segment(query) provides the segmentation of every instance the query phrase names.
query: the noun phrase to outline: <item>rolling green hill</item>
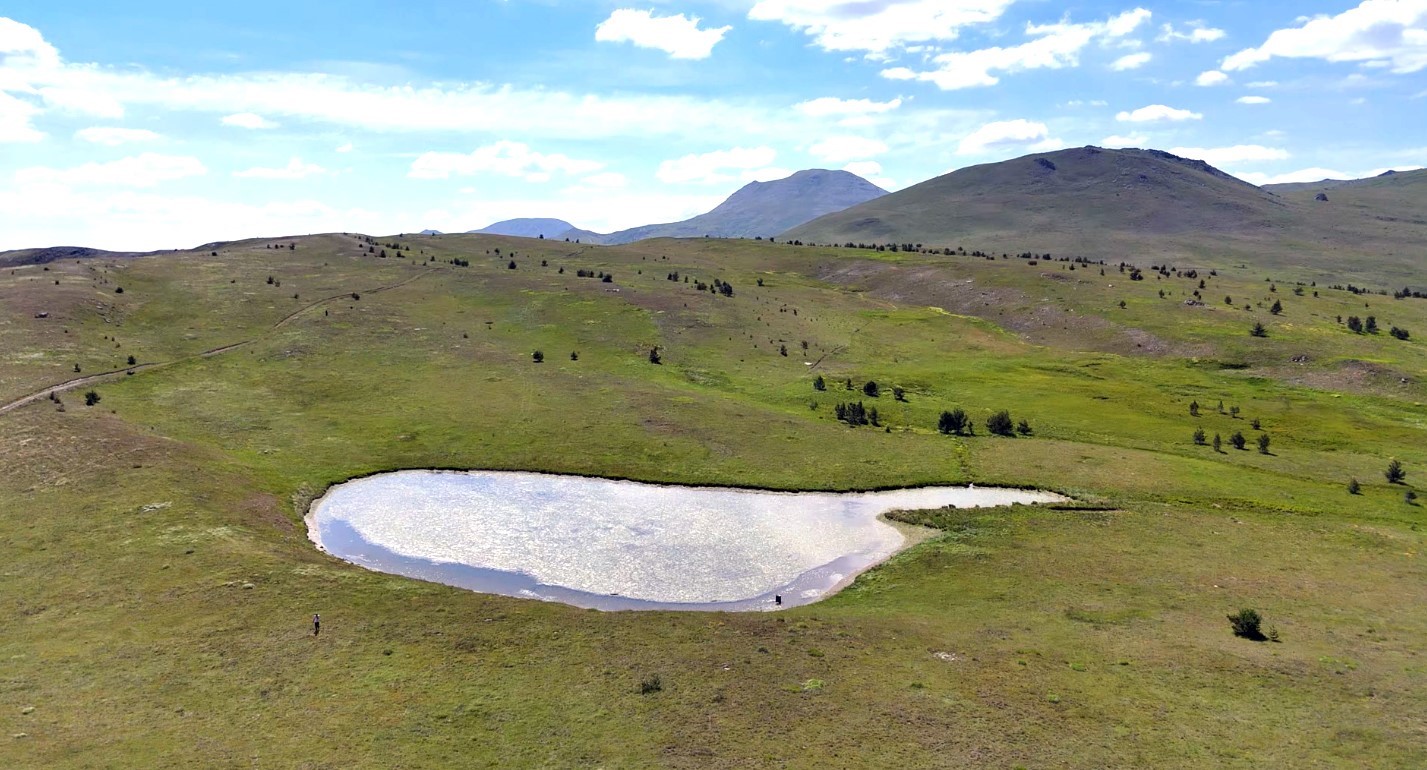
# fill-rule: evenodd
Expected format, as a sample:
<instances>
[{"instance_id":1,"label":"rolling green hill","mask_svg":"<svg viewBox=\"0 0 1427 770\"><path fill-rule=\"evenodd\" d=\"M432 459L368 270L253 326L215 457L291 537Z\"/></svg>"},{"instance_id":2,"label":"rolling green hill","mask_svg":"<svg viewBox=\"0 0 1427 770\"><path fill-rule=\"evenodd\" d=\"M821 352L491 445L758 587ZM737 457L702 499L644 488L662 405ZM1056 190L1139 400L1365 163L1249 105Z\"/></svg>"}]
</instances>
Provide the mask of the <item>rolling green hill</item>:
<instances>
[{"instance_id":1,"label":"rolling green hill","mask_svg":"<svg viewBox=\"0 0 1427 770\"><path fill-rule=\"evenodd\" d=\"M789 230L782 237L818 243L909 243L1000 252L1020 250L1121 261L1165 261L1216 266L1249 263L1268 269L1290 269L1305 277L1423 285L1427 268L1419 245L1427 241L1422 172L1404 173L1337 190L1330 205L1315 201L1312 192L1262 190L1205 164L1154 150L1107 150L1086 146L962 169Z\"/></svg>"},{"instance_id":2,"label":"rolling green hill","mask_svg":"<svg viewBox=\"0 0 1427 770\"><path fill-rule=\"evenodd\" d=\"M1427 301L1294 284L1252 263L1209 271L1144 269L1141 281L1111 265L712 239L653 240L616 248L498 236L368 236L332 234L127 258L67 259L0 270L0 767L909 767L1424 767L1421 715L1427 712L1427 515L1416 495L1427 472ZM826 601L763 613L601 612L466 591L364 570L317 551L305 536L304 510L329 484L382 470L419 467L521 469L683 483L826 490L969 482L1053 488L1081 501L1070 510L1031 507L908 514L939 531ZM1258 609L1278 642L1235 638L1225 616ZM837 404L875 402L884 425L852 427L835 418ZM993 437L980 427L999 408L1027 421L1030 435ZM977 435L942 435L938 415L958 407L973 416ZM1372 315L1379 333L1353 332L1341 318ZM1407 469L1406 483L1388 483L1383 470L1394 457Z\"/></svg>"}]
</instances>

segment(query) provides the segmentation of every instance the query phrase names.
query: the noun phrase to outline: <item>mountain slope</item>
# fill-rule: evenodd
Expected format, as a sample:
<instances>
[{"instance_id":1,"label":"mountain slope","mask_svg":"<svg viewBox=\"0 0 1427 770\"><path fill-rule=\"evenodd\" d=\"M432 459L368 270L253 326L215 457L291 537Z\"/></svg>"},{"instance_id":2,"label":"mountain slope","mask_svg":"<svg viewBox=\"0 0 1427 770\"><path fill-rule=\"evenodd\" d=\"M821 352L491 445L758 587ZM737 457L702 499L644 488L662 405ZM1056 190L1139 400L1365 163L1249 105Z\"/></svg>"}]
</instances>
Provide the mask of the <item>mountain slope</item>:
<instances>
[{"instance_id":1,"label":"mountain slope","mask_svg":"<svg viewBox=\"0 0 1427 770\"><path fill-rule=\"evenodd\" d=\"M469 231L470 234L490 234L534 238L542 237L549 239L564 237L565 233L575 229L574 225L563 220L551 218L518 218L495 223L478 230Z\"/></svg>"},{"instance_id":2,"label":"mountain slope","mask_svg":"<svg viewBox=\"0 0 1427 770\"><path fill-rule=\"evenodd\" d=\"M648 225L601 236L594 243L623 244L654 237L718 237L737 238L770 237L815 218L884 196L887 192L851 172L817 169L800 171L786 178L768 182L753 182L740 189L711 211L682 222Z\"/></svg>"},{"instance_id":3,"label":"mountain slope","mask_svg":"<svg viewBox=\"0 0 1427 770\"><path fill-rule=\"evenodd\" d=\"M950 244L968 236L1034 240L1037 234L1052 233L1100 238L1114 233L1169 236L1204 233L1246 233L1273 229L1292 217L1278 197L1202 163L1153 150L1105 150L1089 147L1032 155L1008 161L965 168L789 230L783 237L821 242L888 241Z\"/></svg>"}]
</instances>

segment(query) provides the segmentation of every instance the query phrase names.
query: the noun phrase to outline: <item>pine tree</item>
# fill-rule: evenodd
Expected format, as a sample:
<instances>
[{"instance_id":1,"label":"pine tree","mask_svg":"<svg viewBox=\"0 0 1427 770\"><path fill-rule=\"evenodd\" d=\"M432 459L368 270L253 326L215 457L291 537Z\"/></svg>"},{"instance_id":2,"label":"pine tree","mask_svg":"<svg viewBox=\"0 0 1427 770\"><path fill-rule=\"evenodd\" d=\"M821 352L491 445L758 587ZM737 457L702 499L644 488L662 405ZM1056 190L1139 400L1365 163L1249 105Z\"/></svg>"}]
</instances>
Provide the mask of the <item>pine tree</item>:
<instances>
[{"instance_id":1,"label":"pine tree","mask_svg":"<svg viewBox=\"0 0 1427 770\"><path fill-rule=\"evenodd\" d=\"M1196 428L1196 429L1193 435L1193 440L1195 445L1202 446L1206 444L1206 436L1205 431L1201 428Z\"/></svg>"},{"instance_id":2,"label":"pine tree","mask_svg":"<svg viewBox=\"0 0 1427 770\"><path fill-rule=\"evenodd\" d=\"M818 375L813 382L813 388L817 391L826 391L826 383L824 379L821 375Z\"/></svg>"},{"instance_id":3,"label":"pine tree","mask_svg":"<svg viewBox=\"0 0 1427 770\"><path fill-rule=\"evenodd\" d=\"M1234 447L1235 449L1242 450L1246 447L1246 440L1241 432L1236 431L1230 438L1230 442Z\"/></svg>"},{"instance_id":4,"label":"pine tree","mask_svg":"<svg viewBox=\"0 0 1427 770\"><path fill-rule=\"evenodd\" d=\"M1388 482L1393 484L1404 483L1406 476L1406 472L1399 460L1393 459L1390 462L1385 471L1385 476Z\"/></svg>"},{"instance_id":5,"label":"pine tree","mask_svg":"<svg viewBox=\"0 0 1427 770\"><path fill-rule=\"evenodd\" d=\"M1257 442L1258 446L1258 451L1262 454L1270 454L1269 450L1270 442L1270 436L1265 433L1259 435Z\"/></svg>"}]
</instances>

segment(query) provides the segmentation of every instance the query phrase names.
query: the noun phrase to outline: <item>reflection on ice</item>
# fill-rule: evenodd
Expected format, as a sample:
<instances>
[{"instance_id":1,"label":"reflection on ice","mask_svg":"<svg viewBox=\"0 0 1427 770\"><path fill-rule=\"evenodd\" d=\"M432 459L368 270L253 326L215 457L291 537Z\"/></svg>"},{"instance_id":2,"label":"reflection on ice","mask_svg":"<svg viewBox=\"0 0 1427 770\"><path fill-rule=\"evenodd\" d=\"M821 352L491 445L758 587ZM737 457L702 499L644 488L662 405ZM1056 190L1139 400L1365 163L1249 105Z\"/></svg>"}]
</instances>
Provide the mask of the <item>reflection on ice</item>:
<instances>
[{"instance_id":1,"label":"reflection on ice","mask_svg":"<svg viewBox=\"0 0 1427 770\"><path fill-rule=\"evenodd\" d=\"M649 485L629 482L528 473L401 471L352 481L332 488L312 509L308 523L313 540L332 554L372 569L507 595L532 596L603 609L766 609L777 592L788 606L816 601L859 572L887 558L903 545L902 534L876 517L888 510L1061 501L1061 496L1031 491L942 487L867 493L790 493Z\"/></svg>"}]
</instances>

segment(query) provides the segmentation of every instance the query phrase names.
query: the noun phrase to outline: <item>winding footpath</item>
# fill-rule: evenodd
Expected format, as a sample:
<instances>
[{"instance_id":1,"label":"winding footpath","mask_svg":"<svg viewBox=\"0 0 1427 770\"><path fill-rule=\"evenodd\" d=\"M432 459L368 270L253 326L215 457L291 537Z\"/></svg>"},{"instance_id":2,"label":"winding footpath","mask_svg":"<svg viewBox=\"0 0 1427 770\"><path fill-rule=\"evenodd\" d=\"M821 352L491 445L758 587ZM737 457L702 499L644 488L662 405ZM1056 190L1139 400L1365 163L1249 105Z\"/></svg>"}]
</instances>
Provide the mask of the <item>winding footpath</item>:
<instances>
[{"instance_id":1,"label":"winding footpath","mask_svg":"<svg viewBox=\"0 0 1427 770\"><path fill-rule=\"evenodd\" d=\"M0 415L30 404L70 390L119 377L172 366L178 364L216 356L250 345L263 337L258 337L213 348L194 354L169 361L147 363L75 378L40 390L0 406ZM267 335L278 330L308 311L332 301L350 297L355 292L345 292L311 302L285 316L268 329ZM358 290L356 294L375 294L399 288L429 274L429 272L421 272L402 281L368 290Z\"/></svg>"}]
</instances>

